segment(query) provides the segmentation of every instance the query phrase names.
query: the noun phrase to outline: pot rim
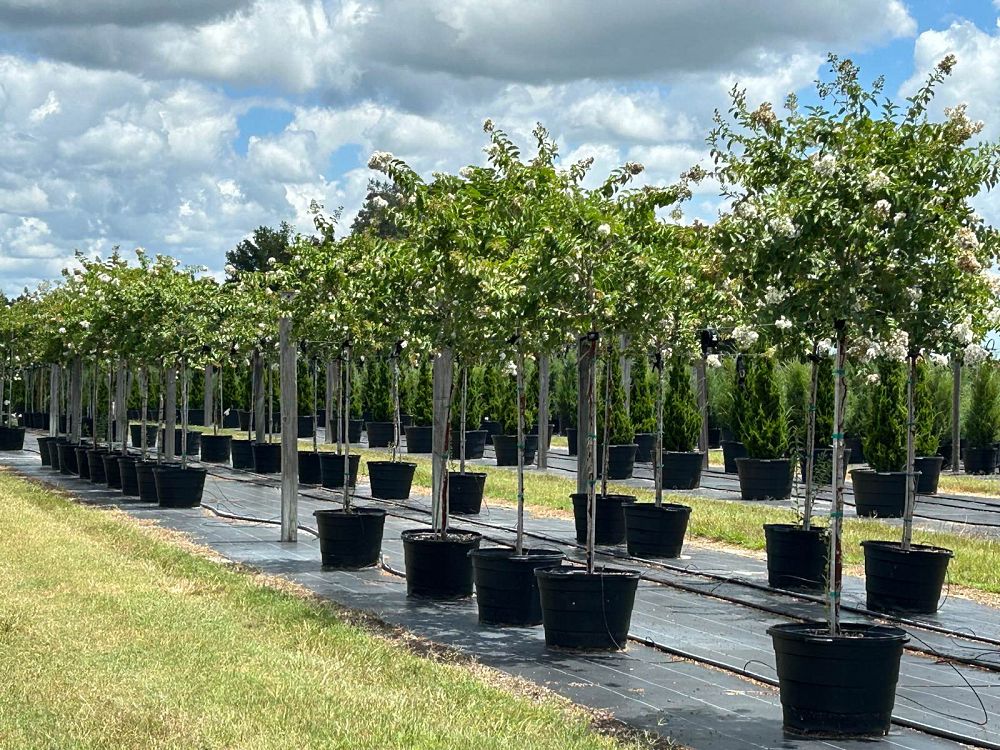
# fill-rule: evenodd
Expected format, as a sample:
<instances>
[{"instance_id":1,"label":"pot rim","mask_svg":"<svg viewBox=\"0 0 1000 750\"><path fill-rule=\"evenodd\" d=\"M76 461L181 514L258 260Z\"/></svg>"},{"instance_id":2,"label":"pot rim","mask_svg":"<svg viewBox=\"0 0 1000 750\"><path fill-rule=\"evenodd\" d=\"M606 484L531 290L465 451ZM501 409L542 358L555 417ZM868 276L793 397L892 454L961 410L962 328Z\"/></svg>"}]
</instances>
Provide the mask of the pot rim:
<instances>
[{"instance_id":1,"label":"pot rim","mask_svg":"<svg viewBox=\"0 0 1000 750\"><path fill-rule=\"evenodd\" d=\"M588 573L585 567L574 565L561 565L548 568L539 568L534 572L537 578L549 578L554 580L570 578L601 579L599 578L639 579L641 575L638 571L628 569L603 566L595 568L594 573Z\"/></svg>"},{"instance_id":2,"label":"pot rim","mask_svg":"<svg viewBox=\"0 0 1000 750\"><path fill-rule=\"evenodd\" d=\"M841 623L841 635L834 636L829 633L828 624L821 622L796 622L792 623L782 623L770 626L767 630L767 634L784 639L806 643L840 643L844 644L865 642L870 643L878 642L883 643L897 642L904 644L910 641L908 634L900 628L881 624L859 623Z\"/></svg>"},{"instance_id":3,"label":"pot rim","mask_svg":"<svg viewBox=\"0 0 1000 750\"><path fill-rule=\"evenodd\" d=\"M886 550L903 555L913 554L924 555L941 555L950 558L954 557L954 551L950 549L932 545L912 544L909 551L903 551L901 542L886 540L863 540L858 544L863 548L871 547Z\"/></svg>"},{"instance_id":4,"label":"pot rim","mask_svg":"<svg viewBox=\"0 0 1000 750\"><path fill-rule=\"evenodd\" d=\"M401 465L410 466L416 468L418 464L405 461L377 460L373 461L369 460L365 463L370 467L374 465L380 466L385 465ZM334 454L337 455L343 456L343 454Z\"/></svg>"},{"instance_id":5,"label":"pot rim","mask_svg":"<svg viewBox=\"0 0 1000 750\"><path fill-rule=\"evenodd\" d=\"M752 461L758 463L778 463L776 462L786 463L790 462L792 458L786 458L763 459L746 456L744 457L737 457L734 459L738 466L742 462Z\"/></svg>"},{"instance_id":6,"label":"pot rim","mask_svg":"<svg viewBox=\"0 0 1000 750\"><path fill-rule=\"evenodd\" d=\"M783 532L788 532L792 533L799 532L827 536L829 531L828 527L824 526L812 526L807 530L800 524L778 523L763 524L763 529L772 529Z\"/></svg>"},{"instance_id":7,"label":"pot rim","mask_svg":"<svg viewBox=\"0 0 1000 750\"><path fill-rule=\"evenodd\" d=\"M659 507L652 501L648 502L638 502L627 504L627 510L648 510L660 512L680 513L684 513L689 515L692 511L692 507L681 503L663 502Z\"/></svg>"},{"instance_id":8,"label":"pot rim","mask_svg":"<svg viewBox=\"0 0 1000 750\"><path fill-rule=\"evenodd\" d=\"M445 538L441 539L437 532L431 529L424 528L422 529L410 529L404 530L399 534L404 542L417 543L439 543L462 544L472 544L482 540L482 533L461 529L449 529Z\"/></svg>"},{"instance_id":9,"label":"pot rim","mask_svg":"<svg viewBox=\"0 0 1000 750\"><path fill-rule=\"evenodd\" d=\"M602 494L595 492L595 500L621 500L623 504L637 502L637 497L635 496L617 493ZM576 497L588 498L589 493L570 493L571 500Z\"/></svg>"},{"instance_id":10,"label":"pot rim","mask_svg":"<svg viewBox=\"0 0 1000 750\"><path fill-rule=\"evenodd\" d=\"M852 469L849 473L852 477L856 473L867 475L900 477L905 477L909 474L905 471L883 472L879 472L869 468L870 469ZM918 476L923 473L919 471L914 471L912 475Z\"/></svg>"},{"instance_id":11,"label":"pot rim","mask_svg":"<svg viewBox=\"0 0 1000 750\"><path fill-rule=\"evenodd\" d=\"M508 560L514 563L527 562L532 561L536 562L551 559L556 565L565 558L565 554L558 550L550 548L523 548L521 556L516 555L516 549L505 547L479 547L469 551L468 555L470 558L477 557Z\"/></svg>"},{"instance_id":12,"label":"pot rim","mask_svg":"<svg viewBox=\"0 0 1000 750\"><path fill-rule=\"evenodd\" d=\"M374 516L376 515L387 516L387 510L370 506L352 506L350 510L346 511L342 508L322 508L313 511L313 516L338 516L369 515Z\"/></svg>"}]
</instances>

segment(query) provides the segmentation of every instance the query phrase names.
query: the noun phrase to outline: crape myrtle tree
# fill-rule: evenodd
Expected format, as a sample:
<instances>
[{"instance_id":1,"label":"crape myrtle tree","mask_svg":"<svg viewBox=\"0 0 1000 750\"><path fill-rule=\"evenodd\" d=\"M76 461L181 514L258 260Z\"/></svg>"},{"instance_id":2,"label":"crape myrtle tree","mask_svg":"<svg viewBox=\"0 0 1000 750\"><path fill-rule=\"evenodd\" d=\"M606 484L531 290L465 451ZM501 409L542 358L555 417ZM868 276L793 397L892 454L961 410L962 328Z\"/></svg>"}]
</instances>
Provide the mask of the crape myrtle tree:
<instances>
[{"instance_id":1,"label":"crape myrtle tree","mask_svg":"<svg viewBox=\"0 0 1000 750\"><path fill-rule=\"evenodd\" d=\"M930 315L914 315L912 289L918 288L927 265L929 281L938 278L938 268L969 274L958 265L988 267L993 253L991 234L966 205L983 184L994 185L997 171L996 146L970 148L965 144L980 128L968 120L962 107L950 111L944 123L931 123L926 110L936 87L956 64L953 57L945 58L903 107L882 98L883 79L865 87L853 62L830 56L831 81L817 84L818 103L804 109L789 95L782 118L766 102L752 109L744 91L734 88L728 117L719 113L709 139L723 191L734 209L719 225L725 270L745 289L750 299L763 299L767 288L782 278L784 316L836 339L833 492L830 526L829 623L831 634L838 635L842 581L841 534L843 510L843 481L840 473L843 445L844 370L847 353L869 341L899 341L904 355L930 340L913 328L912 342L895 333L917 316L943 335L965 318L955 314L954 300L964 283L956 274L948 281L930 282L947 314L934 321Z\"/></svg>"}]
</instances>

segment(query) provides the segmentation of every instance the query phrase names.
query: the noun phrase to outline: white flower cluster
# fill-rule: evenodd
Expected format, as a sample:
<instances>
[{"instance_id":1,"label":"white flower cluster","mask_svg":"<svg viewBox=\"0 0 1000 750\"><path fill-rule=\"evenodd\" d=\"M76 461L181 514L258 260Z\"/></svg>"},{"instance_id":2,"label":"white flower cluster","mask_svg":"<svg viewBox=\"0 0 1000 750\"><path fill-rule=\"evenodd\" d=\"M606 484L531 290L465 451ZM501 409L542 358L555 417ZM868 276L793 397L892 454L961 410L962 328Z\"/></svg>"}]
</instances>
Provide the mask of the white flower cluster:
<instances>
[{"instance_id":1,"label":"white flower cluster","mask_svg":"<svg viewBox=\"0 0 1000 750\"><path fill-rule=\"evenodd\" d=\"M372 200L373 206L377 209L383 209L388 208L389 204L387 200L383 196L377 195Z\"/></svg>"},{"instance_id":2,"label":"white flower cluster","mask_svg":"<svg viewBox=\"0 0 1000 750\"><path fill-rule=\"evenodd\" d=\"M603 223L597 227L597 231L599 235L607 237L611 234L611 227L607 223Z\"/></svg>"},{"instance_id":3,"label":"white flower cluster","mask_svg":"<svg viewBox=\"0 0 1000 750\"><path fill-rule=\"evenodd\" d=\"M982 267L975 255L970 251L966 249L959 257L957 261L958 267L963 271L969 273L978 273Z\"/></svg>"},{"instance_id":4,"label":"white flower cluster","mask_svg":"<svg viewBox=\"0 0 1000 750\"><path fill-rule=\"evenodd\" d=\"M748 327L740 325L733 329L732 336L738 348L743 349L748 349L754 345L759 339L759 334L755 331Z\"/></svg>"},{"instance_id":5,"label":"white flower cluster","mask_svg":"<svg viewBox=\"0 0 1000 750\"><path fill-rule=\"evenodd\" d=\"M736 215L743 219L750 220L756 219L758 215L758 211L755 205L748 200L744 200L736 205L735 210Z\"/></svg>"},{"instance_id":6,"label":"white flower cluster","mask_svg":"<svg viewBox=\"0 0 1000 750\"><path fill-rule=\"evenodd\" d=\"M782 316L774 322L774 326L780 330L786 330L791 329L793 325L792 321L791 321L784 316Z\"/></svg>"},{"instance_id":7,"label":"white flower cluster","mask_svg":"<svg viewBox=\"0 0 1000 750\"><path fill-rule=\"evenodd\" d=\"M874 385L880 383L880 375L877 373L870 373L866 379L868 384Z\"/></svg>"},{"instance_id":8,"label":"white flower cluster","mask_svg":"<svg viewBox=\"0 0 1000 750\"><path fill-rule=\"evenodd\" d=\"M459 170L459 174L462 178L467 180L472 178L474 174L474 169L470 166L464 166Z\"/></svg>"},{"instance_id":9,"label":"white flower cluster","mask_svg":"<svg viewBox=\"0 0 1000 750\"><path fill-rule=\"evenodd\" d=\"M890 178L882 169L873 169L868 174L866 178L866 185L871 190L880 190L886 188L890 183Z\"/></svg>"},{"instance_id":10,"label":"white flower cluster","mask_svg":"<svg viewBox=\"0 0 1000 750\"><path fill-rule=\"evenodd\" d=\"M710 368L718 368L722 366L722 362L720 356L717 354L709 354L706 358L706 365Z\"/></svg>"},{"instance_id":11,"label":"white flower cluster","mask_svg":"<svg viewBox=\"0 0 1000 750\"><path fill-rule=\"evenodd\" d=\"M780 215L772 218L769 222L769 228L777 236L788 239L792 239L798 236L799 230L789 216Z\"/></svg>"},{"instance_id":12,"label":"white flower cluster","mask_svg":"<svg viewBox=\"0 0 1000 750\"><path fill-rule=\"evenodd\" d=\"M982 120L974 121L970 120L966 114L968 105L965 103L961 103L953 107L945 108L944 112L956 134L958 142L963 142L975 135L979 134L984 128L984 123Z\"/></svg>"},{"instance_id":13,"label":"white flower cluster","mask_svg":"<svg viewBox=\"0 0 1000 750\"><path fill-rule=\"evenodd\" d=\"M987 351L981 346L977 344L969 344L963 351L963 360L966 365L974 366L987 359L989 355Z\"/></svg>"},{"instance_id":14,"label":"white flower cluster","mask_svg":"<svg viewBox=\"0 0 1000 750\"><path fill-rule=\"evenodd\" d=\"M787 295L787 290L779 289L770 285L765 289L764 300L767 305L776 305L783 301Z\"/></svg>"},{"instance_id":15,"label":"white flower cluster","mask_svg":"<svg viewBox=\"0 0 1000 750\"><path fill-rule=\"evenodd\" d=\"M905 220L907 215L906 212L898 212L893 216L893 220L894 224L898 224L902 221Z\"/></svg>"},{"instance_id":16,"label":"white flower cluster","mask_svg":"<svg viewBox=\"0 0 1000 750\"><path fill-rule=\"evenodd\" d=\"M873 207L875 213L878 218L885 220L889 218L892 212L892 207L889 201L885 199L881 199L875 203Z\"/></svg>"},{"instance_id":17,"label":"white flower cluster","mask_svg":"<svg viewBox=\"0 0 1000 750\"><path fill-rule=\"evenodd\" d=\"M907 332L900 330L895 330L888 342L882 348L883 354L890 359L903 360L907 358L909 351L909 338Z\"/></svg>"},{"instance_id":18,"label":"white flower cluster","mask_svg":"<svg viewBox=\"0 0 1000 750\"><path fill-rule=\"evenodd\" d=\"M971 227L961 227L956 233L954 237L954 241L958 247L968 250L977 250L980 246L979 237Z\"/></svg>"},{"instance_id":19,"label":"white flower cluster","mask_svg":"<svg viewBox=\"0 0 1000 750\"><path fill-rule=\"evenodd\" d=\"M837 160L835 156L829 153L821 155L818 151L812 155L811 160L816 173L824 177L829 177L835 175L837 168Z\"/></svg>"},{"instance_id":20,"label":"white flower cluster","mask_svg":"<svg viewBox=\"0 0 1000 750\"><path fill-rule=\"evenodd\" d=\"M80 325L84 330L88 330L90 328L91 324L89 321L85 320L81 320Z\"/></svg>"},{"instance_id":21,"label":"white flower cluster","mask_svg":"<svg viewBox=\"0 0 1000 750\"><path fill-rule=\"evenodd\" d=\"M974 339L974 334L970 322L966 321L957 324L953 326L951 331L953 339L960 344L965 345L971 344Z\"/></svg>"},{"instance_id":22,"label":"white flower cluster","mask_svg":"<svg viewBox=\"0 0 1000 750\"><path fill-rule=\"evenodd\" d=\"M932 352L927 356L932 364L940 366L946 366L950 364L950 359L948 355L939 353Z\"/></svg>"},{"instance_id":23,"label":"white flower cluster","mask_svg":"<svg viewBox=\"0 0 1000 750\"><path fill-rule=\"evenodd\" d=\"M754 112L750 114L750 120L751 124L758 126L768 127L777 123L777 117L773 110L772 105L768 102L763 102Z\"/></svg>"},{"instance_id":24,"label":"white flower cluster","mask_svg":"<svg viewBox=\"0 0 1000 750\"><path fill-rule=\"evenodd\" d=\"M236 269L234 265L229 263L224 266L224 270L228 276L235 276L236 272Z\"/></svg>"},{"instance_id":25,"label":"white flower cluster","mask_svg":"<svg viewBox=\"0 0 1000 750\"><path fill-rule=\"evenodd\" d=\"M98 276L99 281L103 283L108 283L110 282L112 277L108 274L107 273L103 273Z\"/></svg>"},{"instance_id":26,"label":"white flower cluster","mask_svg":"<svg viewBox=\"0 0 1000 750\"><path fill-rule=\"evenodd\" d=\"M374 151L371 155L368 161L368 166L370 169L382 171L393 161L394 157L392 153L384 151Z\"/></svg>"}]
</instances>

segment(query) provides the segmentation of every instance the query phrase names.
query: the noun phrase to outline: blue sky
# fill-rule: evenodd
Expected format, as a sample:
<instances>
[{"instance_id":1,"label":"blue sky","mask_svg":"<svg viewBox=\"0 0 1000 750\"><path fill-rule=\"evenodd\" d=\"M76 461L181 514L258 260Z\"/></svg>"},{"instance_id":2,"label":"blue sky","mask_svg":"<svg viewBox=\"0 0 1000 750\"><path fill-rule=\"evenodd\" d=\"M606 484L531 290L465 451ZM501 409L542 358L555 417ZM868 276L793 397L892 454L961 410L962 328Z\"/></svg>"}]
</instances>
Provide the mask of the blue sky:
<instances>
[{"instance_id":1,"label":"blue sky","mask_svg":"<svg viewBox=\"0 0 1000 750\"><path fill-rule=\"evenodd\" d=\"M858 60L867 76L886 75L886 93L903 97L945 53L955 52L960 64L934 104L937 110L967 100L972 118L986 120L985 138L997 139L1000 113L998 6L989 0L771 0L760 4L725 0L545 0L421 0L75 0L0 0L0 289L9 294L57 275L75 252L106 253L114 245L165 252L219 272L226 252L257 226L288 220L308 231L310 201L343 208L345 226L361 204L370 174L365 165L371 150L391 150L425 173L482 161L482 120L488 116L525 143L536 120L544 123L559 140L565 159L594 155L597 176L628 159L644 162L648 182L669 182L692 163L708 160L704 141L714 108L727 106L726 92L735 82L747 87L751 100L780 102L790 90L806 99L829 51ZM714 188L708 184L693 199L687 213L710 221L722 205ZM979 200L985 217L1000 222L1000 204L992 194Z\"/></svg>"}]
</instances>

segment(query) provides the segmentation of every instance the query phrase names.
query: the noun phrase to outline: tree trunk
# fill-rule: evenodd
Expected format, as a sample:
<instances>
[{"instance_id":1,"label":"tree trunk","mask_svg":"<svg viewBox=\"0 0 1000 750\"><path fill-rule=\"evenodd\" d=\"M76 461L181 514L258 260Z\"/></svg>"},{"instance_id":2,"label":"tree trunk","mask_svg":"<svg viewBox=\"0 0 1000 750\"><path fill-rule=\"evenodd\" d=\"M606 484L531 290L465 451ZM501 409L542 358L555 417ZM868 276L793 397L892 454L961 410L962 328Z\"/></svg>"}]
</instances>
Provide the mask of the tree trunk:
<instances>
[{"instance_id":1,"label":"tree trunk","mask_svg":"<svg viewBox=\"0 0 1000 750\"><path fill-rule=\"evenodd\" d=\"M517 512L515 553L519 556L523 554L524 520L524 483L525 421L524 417L526 404L526 398L524 384L524 359L523 352L519 349L517 354L516 371L517 411ZM541 437L541 424L539 424L539 440Z\"/></svg>"},{"instance_id":2,"label":"tree trunk","mask_svg":"<svg viewBox=\"0 0 1000 750\"><path fill-rule=\"evenodd\" d=\"M344 378L343 401L340 406L341 420L343 427L344 442L343 463L343 506L345 511L349 511L351 502L349 486L350 468L350 451L349 430L351 387L351 345L348 341L343 350L343 364Z\"/></svg>"},{"instance_id":3,"label":"tree trunk","mask_svg":"<svg viewBox=\"0 0 1000 750\"><path fill-rule=\"evenodd\" d=\"M578 339L577 350L577 451L576 461L577 494L584 494L588 492L588 454L590 443L590 405L587 399L587 395L590 382L590 366L589 359L592 355L592 348L584 335Z\"/></svg>"},{"instance_id":4,"label":"tree trunk","mask_svg":"<svg viewBox=\"0 0 1000 750\"><path fill-rule=\"evenodd\" d=\"M805 452L806 463L805 480L805 494L803 508L803 528L808 531L811 527L811 521L814 498L815 445L816 413L819 370L819 361L815 345L814 347L811 362L810 396L807 417L807 430Z\"/></svg>"},{"instance_id":5,"label":"tree trunk","mask_svg":"<svg viewBox=\"0 0 1000 750\"><path fill-rule=\"evenodd\" d=\"M951 415L952 443L951 470L956 473L960 472L961 450L961 436L960 413L962 366L961 361L956 357L952 361L953 373L952 404Z\"/></svg>"},{"instance_id":6,"label":"tree trunk","mask_svg":"<svg viewBox=\"0 0 1000 750\"><path fill-rule=\"evenodd\" d=\"M828 604L828 622L831 635L838 636L839 632L843 566L842 555L842 536L844 497L844 481L841 471L843 456L843 418L846 386L844 376L846 353L846 325L844 321L837 321L837 347L834 371L834 415L832 476L834 490L829 525L829 541L830 547L828 585L829 589Z\"/></svg>"},{"instance_id":7,"label":"tree trunk","mask_svg":"<svg viewBox=\"0 0 1000 750\"><path fill-rule=\"evenodd\" d=\"M538 415L537 419L538 427L537 467L541 470L548 469L547 459L548 455L549 429L549 392L550 364L548 355L539 355L538 362L539 394Z\"/></svg>"},{"instance_id":8,"label":"tree trunk","mask_svg":"<svg viewBox=\"0 0 1000 750\"><path fill-rule=\"evenodd\" d=\"M915 385L917 362L917 352L910 352L908 358L907 405L907 422L906 445L907 456L906 470L907 474L903 524L902 547L904 551L909 551L912 542L913 520L916 497L915 450L916 425L915 414Z\"/></svg>"},{"instance_id":9,"label":"tree trunk","mask_svg":"<svg viewBox=\"0 0 1000 750\"><path fill-rule=\"evenodd\" d=\"M702 461L704 470L709 468L709 425L706 357L704 353L695 363L698 404L701 417L701 426L698 443L699 449L703 454Z\"/></svg>"},{"instance_id":10,"label":"tree trunk","mask_svg":"<svg viewBox=\"0 0 1000 750\"><path fill-rule=\"evenodd\" d=\"M49 437L56 437L59 433L59 417L60 413L59 402L61 367L57 364L50 364L49 387Z\"/></svg>"},{"instance_id":11,"label":"tree trunk","mask_svg":"<svg viewBox=\"0 0 1000 750\"><path fill-rule=\"evenodd\" d=\"M119 358L117 365L115 388L115 416L122 455L127 455L129 424L127 406L125 395L125 385L127 369L127 361ZM143 440L145 445L146 405L144 401L143 406L142 420ZM145 459L145 452L142 457Z\"/></svg>"},{"instance_id":12,"label":"tree trunk","mask_svg":"<svg viewBox=\"0 0 1000 750\"><path fill-rule=\"evenodd\" d=\"M80 441L82 434L82 389L83 383L82 360L80 356L73 357L70 381L70 442L77 445Z\"/></svg>"},{"instance_id":13,"label":"tree trunk","mask_svg":"<svg viewBox=\"0 0 1000 750\"><path fill-rule=\"evenodd\" d=\"M326 362L325 371L325 400L324 443L329 445L335 443L334 417L335 419L334 396L335 384L339 375L336 369L335 363L331 360Z\"/></svg>"},{"instance_id":14,"label":"tree trunk","mask_svg":"<svg viewBox=\"0 0 1000 750\"><path fill-rule=\"evenodd\" d=\"M432 437L433 447L432 478L433 495L432 502L432 521L434 529L439 532L442 538L447 537L448 525L448 496L447 461L450 432L450 420L449 416L453 376L453 354L451 348L445 346L434 360L433 367L433 422Z\"/></svg>"},{"instance_id":15,"label":"tree trunk","mask_svg":"<svg viewBox=\"0 0 1000 750\"><path fill-rule=\"evenodd\" d=\"M596 445L597 423L596 398L597 378L596 371L598 336L595 332L590 337L589 354L586 360L587 366L587 385L581 392L586 394L587 410L585 460L587 504L587 540L586 544L587 564L587 572L592 575L595 570L596 499L595 495L596 479L597 449Z\"/></svg>"},{"instance_id":16,"label":"tree trunk","mask_svg":"<svg viewBox=\"0 0 1000 750\"><path fill-rule=\"evenodd\" d=\"M181 357L180 366L181 390L181 455L180 460L182 469L187 469L187 446L188 434L187 436L189 413L189 375L186 360Z\"/></svg>"},{"instance_id":17,"label":"tree trunk","mask_svg":"<svg viewBox=\"0 0 1000 750\"><path fill-rule=\"evenodd\" d=\"M401 434L401 416L400 401L399 378L399 370L398 351L392 357L392 394L394 414L393 416L394 424L394 434L391 459L395 462L397 459Z\"/></svg>"},{"instance_id":18,"label":"tree trunk","mask_svg":"<svg viewBox=\"0 0 1000 750\"><path fill-rule=\"evenodd\" d=\"M613 347L608 346L608 359L605 367L604 390L604 424L602 453L600 457L602 469L601 474L601 497L606 496L607 492L610 445L610 410L611 376L611 359L614 355Z\"/></svg>"},{"instance_id":19,"label":"tree trunk","mask_svg":"<svg viewBox=\"0 0 1000 750\"><path fill-rule=\"evenodd\" d=\"M312 372L312 432L313 452L318 452L318 364L318 360L314 358L311 360Z\"/></svg>"},{"instance_id":20,"label":"tree trunk","mask_svg":"<svg viewBox=\"0 0 1000 750\"><path fill-rule=\"evenodd\" d=\"M206 364L204 370L204 387L203 410L203 426L207 426L214 423L214 366L211 364Z\"/></svg>"},{"instance_id":21,"label":"tree trunk","mask_svg":"<svg viewBox=\"0 0 1000 750\"><path fill-rule=\"evenodd\" d=\"M148 459L148 445L147 426L149 378L148 368L144 364L139 371L139 376L141 396L140 406L141 406L140 424L141 436L140 440L141 450L141 457L144 462ZM124 378L120 370L119 382L122 383L122 393L124 390ZM127 429L128 419L124 420L126 425L125 429L127 434ZM127 437L123 432L123 444Z\"/></svg>"},{"instance_id":22,"label":"tree trunk","mask_svg":"<svg viewBox=\"0 0 1000 750\"><path fill-rule=\"evenodd\" d=\"M657 372L657 394L656 403L657 423L655 439L654 460L654 480L655 504L658 508L662 506L663 496L662 479L663 457L663 437L664 377L663 373L664 367L663 350L657 349L655 368Z\"/></svg>"},{"instance_id":23,"label":"tree trunk","mask_svg":"<svg viewBox=\"0 0 1000 750\"><path fill-rule=\"evenodd\" d=\"M280 372L281 464L281 542L297 542L298 451L297 442L297 349L291 335L292 320L288 317L282 317L279 324Z\"/></svg>"},{"instance_id":24,"label":"tree trunk","mask_svg":"<svg viewBox=\"0 0 1000 750\"><path fill-rule=\"evenodd\" d=\"M164 425L163 455L166 462L171 462L175 457L175 441L177 406L177 375L176 362L170 361L166 366L165 372Z\"/></svg>"},{"instance_id":25,"label":"tree trunk","mask_svg":"<svg viewBox=\"0 0 1000 750\"><path fill-rule=\"evenodd\" d=\"M265 400L264 367L263 356L259 349L255 349L253 357L253 371L252 375L253 383L253 417L254 439L259 444L263 443L265 438Z\"/></svg>"},{"instance_id":26,"label":"tree trunk","mask_svg":"<svg viewBox=\"0 0 1000 750\"><path fill-rule=\"evenodd\" d=\"M460 449L459 453L460 467L460 473L464 475L466 468L466 443L467 403L468 381L468 367L463 365L462 371L460 418Z\"/></svg>"}]
</instances>

